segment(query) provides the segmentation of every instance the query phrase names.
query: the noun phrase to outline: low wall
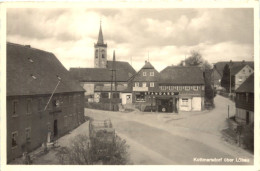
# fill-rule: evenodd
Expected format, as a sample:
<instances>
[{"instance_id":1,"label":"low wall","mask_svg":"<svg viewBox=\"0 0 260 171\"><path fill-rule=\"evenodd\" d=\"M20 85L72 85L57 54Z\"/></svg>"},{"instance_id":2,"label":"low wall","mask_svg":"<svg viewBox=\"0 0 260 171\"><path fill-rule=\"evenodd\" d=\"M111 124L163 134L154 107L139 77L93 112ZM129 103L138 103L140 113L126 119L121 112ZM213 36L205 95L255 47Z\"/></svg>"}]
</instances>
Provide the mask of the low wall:
<instances>
[{"instance_id":1,"label":"low wall","mask_svg":"<svg viewBox=\"0 0 260 171\"><path fill-rule=\"evenodd\" d=\"M103 110L115 111L119 111L119 107L118 105L120 104L116 103L111 103L113 104L107 103L103 103L99 102L101 103L90 102L86 102L85 105L86 108L94 109Z\"/></svg>"}]
</instances>

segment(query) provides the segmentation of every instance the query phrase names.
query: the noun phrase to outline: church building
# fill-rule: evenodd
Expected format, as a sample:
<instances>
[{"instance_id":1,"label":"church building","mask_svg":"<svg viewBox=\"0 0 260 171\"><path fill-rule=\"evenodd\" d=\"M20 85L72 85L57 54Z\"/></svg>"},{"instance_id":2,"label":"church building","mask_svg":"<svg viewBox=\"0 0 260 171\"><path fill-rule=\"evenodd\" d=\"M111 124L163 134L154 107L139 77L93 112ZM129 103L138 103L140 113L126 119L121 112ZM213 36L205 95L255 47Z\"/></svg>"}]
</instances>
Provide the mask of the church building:
<instances>
[{"instance_id":1,"label":"church building","mask_svg":"<svg viewBox=\"0 0 260 171\"><path fill-rule=\"evenodd\" d=\"M119 98L121 102L130 103L132 102L132 96L128 86L128 82L131 77L137 73L132 66L128 62L122 61L116 61L115 52L113 55L113 61L107 59L107 49L108 45L104 41L103 33L102 31L102 27L100 24L100 29L99 31L97 43L94 44L94 68L70 68L70 72L73 77L80 82L81 86L86 90L85 95L89 102L107 102L113 97ZM124 99L121 99L127 96L128 100ZM113 91L113 96L110 95Z\"/></svg>"}]
</instances>

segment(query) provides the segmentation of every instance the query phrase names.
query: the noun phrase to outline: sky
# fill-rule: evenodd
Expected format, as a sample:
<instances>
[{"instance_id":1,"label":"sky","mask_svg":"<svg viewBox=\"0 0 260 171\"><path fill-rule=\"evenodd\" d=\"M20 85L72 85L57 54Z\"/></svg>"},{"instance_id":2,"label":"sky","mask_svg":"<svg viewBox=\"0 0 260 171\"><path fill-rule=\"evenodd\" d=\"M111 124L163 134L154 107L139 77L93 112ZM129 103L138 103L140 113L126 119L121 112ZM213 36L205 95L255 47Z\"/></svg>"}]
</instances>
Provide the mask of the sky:
<instances>
[{"instance_id":1,"label":"sky","mask_svg":"<svg viewBox=\"0 0 260 171\"><path fill-rule=\"evenodd\" d=\"M48 8L20 8L18 9L12 8L7 9L7 41L24 45L30 45L35 48L45 50L54 53L57 57L67 69L74 67L94 67L94 45L97 41L101 19L104 40L108 45L108 60L112 60L113 50L115 50L116 56L116 60L129 62L137 72L144 65L145 61L149 59L153 66L159 71L170 65L176 65L189 56L192 50L199 51L206 60L211 63L215 63L219 61L240 61L244 60L249 61L253 61L254 43L254 28L253 9L243 8L212 8L208 9L188 8L158 8L154 9L118 8Z\"/></svg>"}]
</instances>

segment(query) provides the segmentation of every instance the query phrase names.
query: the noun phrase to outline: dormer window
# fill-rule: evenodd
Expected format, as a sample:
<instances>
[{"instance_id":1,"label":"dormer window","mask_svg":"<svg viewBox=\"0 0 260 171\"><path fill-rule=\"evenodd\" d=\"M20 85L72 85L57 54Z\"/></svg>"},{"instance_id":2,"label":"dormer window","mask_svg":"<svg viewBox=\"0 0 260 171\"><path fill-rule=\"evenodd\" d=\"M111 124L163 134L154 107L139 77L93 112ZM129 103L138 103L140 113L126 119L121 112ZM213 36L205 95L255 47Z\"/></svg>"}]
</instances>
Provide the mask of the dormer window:
<instances>
[{"instance_id":1,"label":"dormer window","mask_svg":"<svg viewBox=\"0 0 260 171\"><path fill-rule=\"evenodd\" d=\"M59 80L61 80L61 77L58 75L56 75Z\"/></svg>"},{"instance_id":2,"label":"dormer window","mask_svg":"<svg viewBox=\"0 0 260 171\"><path fill-rule=\"evenodd\" d=\"M36 76L32 74L31 73L31 77L34 79L36 79Z\"/></svg>"},{"instance_id":3,"label":"dormer window","mask_svg":"<svg viewBox=\"0 0 260 171\"><path fill-rule=\"evenodd\" d=\"M28 58L29 62L33 63L34 61L30 58Z\"/></svg>"}]
</instances>

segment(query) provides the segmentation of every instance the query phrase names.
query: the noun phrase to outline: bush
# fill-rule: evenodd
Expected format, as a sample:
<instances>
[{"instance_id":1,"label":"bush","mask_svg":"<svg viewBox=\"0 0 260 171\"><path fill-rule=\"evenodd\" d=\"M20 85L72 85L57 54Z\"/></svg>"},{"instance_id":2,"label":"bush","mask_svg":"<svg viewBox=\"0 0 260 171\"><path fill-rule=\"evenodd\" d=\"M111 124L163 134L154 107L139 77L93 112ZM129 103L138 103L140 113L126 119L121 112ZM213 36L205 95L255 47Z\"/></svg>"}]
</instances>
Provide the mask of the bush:
<instances>
[{"instance_id":1,"label":"bush","mask_svg":"<svg viewBox=\"0 0 260 171\"><path fill-rule=\"evenodd\" d=\"M129 146L127 145L125 140L122 139L118 136L115 137L115 139L114 143L110 146L106 146L108 153L107 155L107 153L102 157L99 156L97 152L97 144L91 147L90 140L87 135L78 135L71 143L71 147L64 147L60 148L57 154L58 157L61 164L75 164L80 165L99 164L120 165L128 164L129 162L129 157L128 150Z\"/></svg>"}]
</instances>

